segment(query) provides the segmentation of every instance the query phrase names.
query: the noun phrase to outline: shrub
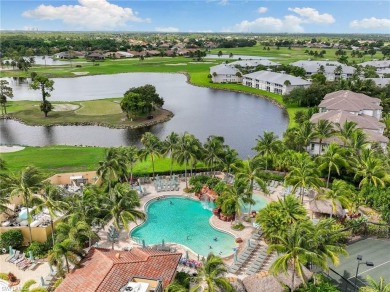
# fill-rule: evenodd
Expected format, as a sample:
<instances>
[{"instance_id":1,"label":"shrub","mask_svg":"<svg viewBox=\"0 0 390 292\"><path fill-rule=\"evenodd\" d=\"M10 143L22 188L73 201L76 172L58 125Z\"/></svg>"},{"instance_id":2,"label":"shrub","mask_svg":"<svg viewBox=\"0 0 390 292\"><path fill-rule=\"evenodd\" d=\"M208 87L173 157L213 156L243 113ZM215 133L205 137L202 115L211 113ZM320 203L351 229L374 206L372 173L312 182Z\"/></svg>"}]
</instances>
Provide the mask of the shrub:
<instances>
[{"instance_id":1,"label":"shrub","mask_svg":"<svg viewBox=\"0 0 390 292\"><path fill-rule=\"evenodd\" d=\"M234 230L236 230L240 231L244 229L245 227L242 223L238 223L234 225L233 224L231 228Z\"/></svg>"},{"instance_id":2,"label":"shrub","mask_svg":"<svg viewBox=\"0 0 390 292\"><path fill-rule=\"evenodd\" d=\"M46 242L47 243L42 243L34 241L33 241L25 251L25 255L28 256L29 256L29 252L32 251L34 258L43 258L47 256L47 253L50 249L50 243Z\"/></svg>"},{"instance_id":3,"label":"shrub","mask_svg":"<svg viewBox=\"0 0 390 292\"><path fill-rule=\"evenodd\" d=\"M36 284L36 281L31 279L27 281L26 281L23 286L21 292L28 292L31 290L29 289L32 285Z\"/></svg>"},{"instance_id":4,"label":"shrub","mask_svg":"<svg viewBox=\"0 0 390 292\"><path fill-rule=\"evenodd\" d=\"M30 290L28 291L30 292L45 292L49 291L45 288L41 287L36 287L38 288L34 288Z\"/></svg>"},{"instance_id":5,"label":"shrub","mask_svg":"<svg viewBox=\"0 0 390 292\"><path fill-rule=\"evenodd\" d=\"M83 66L79 65L74 66L77 68L81 68Z\"/></svg>"},{"instance_id":6,"label":"shrub","mask_svg":"<svg viewBox=\"0 0 390 292\"><path fill-rule=\"evenodd\" d=\"M21 230L9 230L0 235L1 240L2 248L8 248L8 246L12 246L13 248L17 249L21 247L23 242L23 236Z\"/></svg>"},{"instance_id":7,"label":"shrub","mask_svg":"<svg viewBox=\"0 0 390 292\"><path fill-rule=\"evenodd\" d=\"M62 282L63 280L63 278L60 278L58 279L54 282L54 283L52 287L54 291Z\"/></svg>"},{"instance_id":8,"label":"shrub","mask_svg":"<svg viewBox=\"0 0 390 292\"><path fill-rule=\"evenodd\" d=\"M3 280L8 281L8 274L6 273L0 273L0 279Z\"/></svg>"}]
</instances>

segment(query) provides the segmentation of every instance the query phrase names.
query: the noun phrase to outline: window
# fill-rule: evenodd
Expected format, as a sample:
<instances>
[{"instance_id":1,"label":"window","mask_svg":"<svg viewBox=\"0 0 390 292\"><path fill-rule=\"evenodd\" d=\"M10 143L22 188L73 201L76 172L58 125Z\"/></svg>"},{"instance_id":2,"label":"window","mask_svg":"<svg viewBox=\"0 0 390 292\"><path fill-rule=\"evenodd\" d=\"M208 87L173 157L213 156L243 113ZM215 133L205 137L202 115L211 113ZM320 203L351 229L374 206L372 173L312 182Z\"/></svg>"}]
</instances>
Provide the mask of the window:
<instances>
[{"instance_id":1,"label":"window","mask_svg":"<svg viewBox=\"0 0 390 292\"><path fill-rule=\"evenodd\" d=\"M315 147L315 144L313 143L311 143L311 151L313 151Z\"/></svg>"}]
</instances>

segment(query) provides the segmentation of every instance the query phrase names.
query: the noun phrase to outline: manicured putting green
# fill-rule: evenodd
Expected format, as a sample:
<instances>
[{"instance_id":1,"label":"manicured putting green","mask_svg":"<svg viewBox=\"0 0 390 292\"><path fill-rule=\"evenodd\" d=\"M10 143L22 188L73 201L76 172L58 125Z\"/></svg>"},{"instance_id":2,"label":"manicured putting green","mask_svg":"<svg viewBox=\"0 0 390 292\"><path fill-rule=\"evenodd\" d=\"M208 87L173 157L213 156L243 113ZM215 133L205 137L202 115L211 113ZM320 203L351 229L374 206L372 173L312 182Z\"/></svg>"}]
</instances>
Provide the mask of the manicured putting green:
<instances>
[{"instance_id":1,"label":"manicured putting green","mask_svg":"<svg viewBox=\"0 0 390 292\"><path fill-rule=\"evenodd\" d=\"M75 111L76 114L81 115L91 115L89 116L103 115L120 114L122 111L120 107L119 103L109 100L93 100L95 101L81 102L80 101L81 108Z\"/></svg>"}]
</instances>

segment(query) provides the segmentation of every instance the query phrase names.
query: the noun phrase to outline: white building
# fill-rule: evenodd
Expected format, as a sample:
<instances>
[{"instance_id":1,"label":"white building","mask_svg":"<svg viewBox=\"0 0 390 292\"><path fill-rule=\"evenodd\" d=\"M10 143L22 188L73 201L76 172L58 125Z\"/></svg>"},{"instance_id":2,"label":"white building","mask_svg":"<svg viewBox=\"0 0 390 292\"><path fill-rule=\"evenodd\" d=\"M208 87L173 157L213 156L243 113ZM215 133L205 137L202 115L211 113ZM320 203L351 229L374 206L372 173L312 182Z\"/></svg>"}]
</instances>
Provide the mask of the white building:
<instances>
[{"instance_id":1,"label":"white building","mask_svg":"<svg viewBox=\"0 0 390 292\"><path fill-rule=\"evenodd\" d=\"M379 60L381 61L376 60L374 61L369 61L358 64L363 67L370 66L375 67L377 70L382 69L390 68L390 60Z\"/></svg>"},{"instance_id":2,"label":"white building","mask_svg":"<svg viewBox=\"0 0 390 292\"><path fill-rule=\"evenodd\" d=\"M356 123L356 127L362 129L367 136L368 142L377 143L386 151L386 147L389 140L387 137L383 136L385 125L379 121L382 117L382 108L380 105L380 99L370 97L366 95L346 90L340 90L326 95L319 106L319 113L313 115L310 120L312 123L316 123L320 120L327 120L334 124L338 123L338 124L342 125L347 121L352 121ZM329 143L334 142L342 145L342 141L336 137L332 137L323 140L321 152L318 138L312 141L309 147L309 153L313 155L320 154Z\"/></svg>"},{"instance_id":3,"label":"white building","mask_svg":"<svg viewBox=\"0 0 390 292\"><path fill-rule=\"evenodd\" d=\"M291 63L288 65L299 67L304 69L306 73L306 77L309 77L320 72L322 72L326 78L327 81L332 81L340 79L346 79L351 78L356 70L354 67L345 65L339 62L335 61L307 61L301 60L303 61L299 61Z\"/></svg>"},{"instance_id":4,"label":"white building","mask_svg":"<svg viewBox=\"0 0 390 292\"><path fill-rule=\"evenodd\" d=\"M254 68L261 65L261 66L270 67L280 66L282 64L265 59L257 59L255 60L241 60L228 63L228 65L233 66L239 66L243 68Z\"/></svg>"},{"instance_id":5,"label":"white building","mask_svg":"<svg viewBox=\"0 0 390 292\"><path fill-rule=\"evenodd\" d=\"M211 67L210 68L210 72L212 80L215 83L241 83L242 81L242 77L241 73L238 69L233 66L231 66L228 64L223 63L223 64L218 65Z\"/></svg>"},{"instance_id":6,"label":"white building","mask_svg":"<svg viewBox=\"0 0 390 292\"><path fill-rule=\"evenodd\" d=\"M306 88L310 86L311 82L295 76L283 73L274 72L268 71L263 70L244 75L243 78L243 85L260 89L282 95L287 94L295 88L302 87Z\"/></svg>"}]
</instances>

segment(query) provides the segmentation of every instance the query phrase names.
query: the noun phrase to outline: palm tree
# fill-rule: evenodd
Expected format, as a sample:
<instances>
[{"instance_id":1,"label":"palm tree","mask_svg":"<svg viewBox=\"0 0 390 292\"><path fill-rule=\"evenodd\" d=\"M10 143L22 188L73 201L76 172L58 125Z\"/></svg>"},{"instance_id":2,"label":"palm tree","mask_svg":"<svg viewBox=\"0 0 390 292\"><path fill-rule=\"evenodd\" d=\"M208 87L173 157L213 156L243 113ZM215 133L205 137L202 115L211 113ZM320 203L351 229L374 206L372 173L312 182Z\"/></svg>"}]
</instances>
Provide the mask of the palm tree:
<instances>
[{"instance_id":1,"label":"palm tree","mask_svg":"<svg viewBox=\"0 0 390 292\"><path fill-rule=\"evenodd\" d=\"M333 214L329 215L332 217L332 215L336 213L337 207L337 202L340 202L342 206L349 206L351 202L350 202L349 198L353 196L353 191L351 187L345 181L341 180L334 180L333 184L332 185L332 189L330 189L326 190L324 194L320 194L316 196L316 200L318 200L327 199L331 201Z\"/></svg>"},{"instance_id":2,"label":"palm tree","mask_svg":"<svg viewBox=\"0 0 390 292\"><path fill-rule=\"evenodd\" d=\"M232 166L238 162L239 161L238 157L238 153L235 149L231 148L227 145L224 149L224 152L222 156L222 162L224 165L224 170L228 172L226 173L230 173Z\"/></svg>"},{"instance_id":3,"label":"palm tree","mask_svg":"<svg viewBox=\"0 0 390 292\"><path fill-rule=\"evenodd\" d=\"M173 166L174 158L172 155L172 154L178 145L179 140L179 136L177 133L173 132L170 132L172 133L168 135L163 143L163 155L168 156L166 155L170 155L171 162L170 165L170 174L172 177L173 170Z\"/></svg>"},{"instance_id":4,"label":"palm tree","mask_svg":"<svg viewBox=\"0 0 390 292\"><path fill-rule=\"evenodd\" d=\"M109 192L110 192L112 186L112 182L119 179L119 174L122 173L126 169L125 162L120 156L118 150L115 148L110 148L106 150L105 155L105 160L101 161L99 161L99 168L97 169L97 173L103 180L107 180L108 182Z\"/></svg>"},{"instance_id":5,"label":"palm tree","mask_svg":"<svg viewBox=\"0 0 390 292\"><path fill-rule=\"evenodd\" d=\"M140 150L139 157L142 160L146 160L148 156L150 156L152 163L153 176L154 178L155 171L155 167L154 162L155 158L160 156L161 154L161 143L157 136L156 136L149 132L147 132L142 135L141 140L142 145L143 144L144 148Z\"/></svg>"},{"instance_id":6,"label":"palm tree","mask_svg":"<svg viewBox=\"0 0 390 292\"><path fill-rule=\"evenodd\" d=\"M236 179L242 180L247 186L246 192L251 200L252 197L254 184L255 182L260 186L265 193L269 193L266 187L266 183L264 181L261 177L261 173L262 167L260 159L255 157L250 159L248 156L248 160L244 161L240 167L234 167L236 174ZM251 204L249 204L249 214L251 211Z\"/></svg>"},{"instance_id":7,"label":"palm tree","mask_svg":"<svg viewBox=\"0 0 390 292\"><path fill-rule=\"evenodd\" d=\"M32 81L30 84L30 88L36 90L41 90L42 98L41 109L44 113L45 117L49 116L48 115L48 111L49 113L53 108L50 102L46 100L46 98L51 96L50 92L54 90L54 81L49 79L48 77L41 75L37 75Z\"/></svg>"},{"instance_id":8,"label":"palm tree","mask_svg":"<svg viewBox=\"0 0 390 292\"><path fill-rule=\"evenodd\" d=\"M322 140L333 136L335 132L333 126L331 122L327 120L319 120L316 125L315 130L315 137L319 139L319 155L321 154L322 148Z\"/></svg>"},{"instance_id":9,"label":"palm tree","mask_svg":"<svg viewBox=\"0 0 390 292\"><path fill-rule=\"evenodd\" d=\"M361 157L359 157L356 163L355 170L355 179L361 178L359 185L360 189L361 188L366 185L372 185L377 186L378 184L384 188L386 182L390 180L390 175L386 170L382 162L379 158L375 157L374 152L370 149L364 149L362 153Z\"/></svg>"},{"instance_id":10,"label":"palm tree","mask_svg":"<svg viewBox=\"0 0 390 292\"><path fill-rule=\"evenodd\" d=\"M79 257L83 257L84 253L82 249L77 242L71 239L67 239L63 241L55 244L52 249L49 253L48 259L50 264L62 268L63 259L65 259L68 274L70 270L69 266L69 262L76 265L79 261Z\"/></svg>"},{"instance_id":11,"label":"palm tree","mask_svg":"<svg viewBox=\"0 0 390 292\"><path fill-rule=\"evenodd\" d=\"M223 148L224 138L220 136L209 136L207 139L206 143L204 145L205 155L203 158L206 163L210 168L213 173L213 171L214 167L217 162L221 162L222 160L221 158L223 154Z\"/></svg>"},{"instance_id":12,"label":"palm tree","mask_svg":"<svg viewBox=\"0 0 390 292\"><path fill-rule=\"evenodd\" d=\"M339 176L340 172L340 167L345 166L347 165L347 161L345 160L344 149L339 146L339 145L335 143L331 143L326 147L325 152L323 155L318 157L317 159L319 162L319 169L322 170L326 169L328 173L327 176L326 188L328 188L330 179L331 171L335 170Z\"/></svg>"},{"instance_id":13,"label":"palm tree","mask_svg":"<svg viewBox=\"0 0 390 292\"><path fill-rule=\"evenodd\" d=\"M264 156L265 160L265 170L268 170L268 162L270 159L273 160L275 155L279 153L281 153L280 152L282 148L282 141L278 140L278 137L273 134L275 133L265 131L263 135L264 136L257 136L260 138L256 139L257 143L254 148L252 149L257 151L257 155Z\"/></svg>"},{"instance_id":14,"label":"palm tree","mask_svg":"<svg viewBox=\"0 0 390 292\"><path fill-rule=\"evenodd\" d=\"M335 134L340 137L343 141L343 144L344 146L349 142L354 131L356 129L357 123L356 123L352 121L346 121L341 125L340 123L336 123L336 126L338 130L338 133Z\"/></svg>"},{"instance_id":15,"label":"palm tree","mask_svg":"<svg viewBox=\"0 0 390 292\"><path fill-rule=\"evenodd\" d=\"M242 181L236 179L233 186L226 186L220 197L221 201L221 209L224 210L229 209L234 210L235 219L240 218L241 210L244 209L246 203L254 204L254 200L245 192L245 186ZM224 215L230 215L229 213Z\"/></svg>"},{"instance_id":16,"label":"palm tree","mask_svg":"<svg viewBox=\"0 0 390 292\"><path fill-rule=\"evenodd\" d=\"M127 165L128 164L129 164L130 170L130 182L132 182L133 176L133 169L134 165L138 160L138 155L139 151L137 147L133 145L131 146L125 147L122 151L123 158L125 159Z\"/></svg>"},{"instance_id":17,"label":"palm tree","mask_svg":"<svg viewBox=\"0 0 390 292\"><path fill-rule=\"evenodd\" d=\"M11 197L16 196L22 195L23 199L27 212L27 217L28 225L29 229L30 243L32 242L31 223L32 219L30 212L31 205L31 201L34 193L36 193L41 189L42 185L42 176L40 171L36 168L32 166L27 166L26 168L22 169L19 175L13 176L9 178L8 186L7 189Z\"/></svg>"},{"instance_id":18,"label":"palm tree","mask_svg":"<svg viewBox=\"0 0 390 292\"><path fill-rule=\"evenodd\" d=\"M367 135L364 133L362 129L357 128L352 132L348 146L358 155L360 155L360 153L367 145L369 143L367 139Z\"/></svg>"},{"instance_id":19,"label":"palm tree","mask_svg":"<svg viewBox=\"0 0 390 292\"><path fill-rule=\"evenodd\" d=\"M198 281L205 282L207 286L207 291L210 292L224 291L225 292L233 292L234 290L233 286L230 283L228 279L224 277L227 270L221 258L210 253L207 257L207 259L203 261L202 267L200 269L197 278Z\"/></svg>"},{"instance_id":20,"label":"palm tree","mask_svg":"<svg viewBox=\"0 0 390 292\"><path fill-rule=\"evenodd\" d=\"M68 204L60 199L59 200L60 194L60 190L55 186L50 184L49 182L44 185L43 191L40 195L33 198L32 200L36 202L36 207L33 211L33 213L40 213L45 208L49 211L52 236L53 247L55 243L54 234L54 218L59 215L55 213L60 213L65 211L69 209Z\"/></svg>"},{"instance_id":21,"label":"palm tree","mask_svg":"<svg viewBox=\"0 0 390 292\"><path fill-rule=\"evenodd\" d=\"M186 132L179 138L179 140L178 147L176 148L172 154L172 155L176 160L178 163L183 164L184 162L185 168L185 174L186 188L188 188L187 173L188 164L197 159L197 155L201 149L201 144L198 139L196 139L193 135Z\"/></svg>"},{"instance_id":22,"label":"palm tree","mask_svg":"<svg viewBox=\"0 0 390 292\"><path fill-rule=\"evenodd\" d=\"M91 245L92 239L98 237L92 230L90 225L86 222L81 220L75 215L71 215L66 221L58 223L55 228L56 234L56 242L62 242L67 239L71 239L73 241L78 243L78 245L83 246L86 239L88 238L89 244L89 248Z\"/></svg>"},{"instance_id":23,"label":"palm tree","mask_svg":"<svg viewBox=\"0 0 390 292\"><path fill-rule=\"evenodd\" d=\"M376 280L369 276L367 276L368 286L362 287L359 290L359 292L390 292L390 283L385 283L385 281L383 277L380 277L377 283Z\"/></svg>"},{"instance_id":24,"label":"palm tree","mask_svg":"<svg viewBox=\"0 0 390 292\"><path fill-rule=\"evenodd\" d=\"M7 108L6 104L7 102L7 98L12 98L13 96L13 91L11 87L9 85L8 87L9 83L7 80L0 80L0 104L3 116L5 114L7 114Z\"/></svg>"},{"instance_id":25,"label":"palm tree","mask_svg":"<svg viewBox=\"0 0 390 292\"><path fill-rule=\"evenodd\" d=\"M309 121L305 121L298 129L297 131L297 135L299 140L302 141L304 148L305 146L305 151L308 151L308 149L307 149L310 142L311 141L315 138L315 125Z\"/></svg>"},{"instance_id":26,"label":"palm tree","mask_svg":"<svg viewBox=\"0 0 390 292\"><path fill-rule=\"evenodd\" d=\"M119 230L122 223L126 231L128 231L128 225L131 221L137 223L137 219L145 220L145 214L135 208L140 207L140 203L138 195L136 191L130 189L128 185L122 184L117 184L112 190L112 197L111 204L109 207L109 212L114 220L114 224Z\"/></svg>"},{"instance_id":27,"label":"palm tree","mask_svg":"<svg viewBox=\"0 0 390 292\"><path fill-rule=\"evenodd\" d=\"M306 282L303 271L303 267L310 262L319 262L319 255L314 251L312 251L310 244L309 235L313 228L311 223L307 221L299 221L289 225L286 233L282 236L277 235L278 243L269 244L268 252L276 251L278 254L282 254L274 261L270 268L270 273L276 275L282 272L286 273L290 270L292 270L292 281L291 290L294 291L295 287L295 278L297 273L304 283Z\"/></svg>"},{"instance_id":28,"label":"palm tree","mask_svg":"<svg viewBox=\"0 0 390 292\"><path fill-rule=\"evenodd\" d=\"M287 175L285 179L286 183L293 186L293 192L295 192L297 188L300 188L300 196L303 203L303 189L315 188L317 189L321 186L321 181L319 178L317 169L314 163L308 155L307 153L296 153L294 163L291 172Z\"/></svg>"}]
</instances>

